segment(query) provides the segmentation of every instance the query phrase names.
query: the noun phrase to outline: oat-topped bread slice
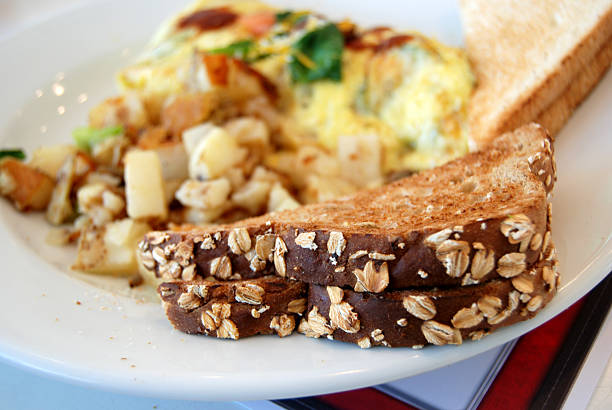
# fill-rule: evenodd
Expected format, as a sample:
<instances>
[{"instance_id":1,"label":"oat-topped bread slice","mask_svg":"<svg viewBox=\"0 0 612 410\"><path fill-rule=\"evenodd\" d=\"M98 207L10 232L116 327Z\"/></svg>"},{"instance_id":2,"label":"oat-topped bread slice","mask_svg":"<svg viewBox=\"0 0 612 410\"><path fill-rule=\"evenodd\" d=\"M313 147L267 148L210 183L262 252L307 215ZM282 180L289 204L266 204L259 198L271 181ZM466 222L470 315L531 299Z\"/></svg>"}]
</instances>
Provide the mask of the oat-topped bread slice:
<instances>
[{"instance_id":1,"label":"oat-topped bread slice","mask_svg":"<svg viewBox=\"0 0 612 410\"><path fill-rule=\"evenodd\" d=\"M477 87L470 103L469 113L470 131L474 144L479 146L500 134L531 121L538 121L554 135L561 129L573 110L588 94L607 70L612 60L612 0L577 1L573 0L542 0L538 1L520 0L461 0L460 6L467 51L477 79Z\"/></svg>"},{"instance_id":2,"label":"oat-topped bread slice","mask_svg":"<svg viewBox=\"0 0 612 410\"><path fill-rule=\"evenodd\" d=\"M290 335L294 329L306 307L306 285L300 282L272 276L252 280L227 282L200 281L161 283L157 289L168 319L177 330L192 334L204 334L221 338L237 339L259 334L277 334L281 337Z\"/></svg>"},{"instance_id":3,"label":"oat-topped bread slice","mask_svg":"<svg viewBox=\"0 0 612 410\"><path fill-rule=\"evenodd\" d=\"M533 317L555 294L558 281L557 265L553 249L550 245L543 259L535 264L533 268L511 279L500 279L477 285L439 290L417 290L391 291L380 294L362 293L329 286L309 285L308 309L297 330L311 337L328 337L335 340L356 343L363 348L379 345L394 347L406 346L420 348L427 344L443 345L448 344L461 344L464 339L478 340L494 330Z\"/></svg>"},{"instance_id":4,"label":"oat-topped bread slice","mask_svg":"<svg viewBox=\"0 0 612 410\"><path fill-rule=\"evenodd\" d=\"M353 288L358 291L381 292L387 289L430 286L468 285L497 278L517 275L537 260L542 243L551 239L547 217L547 195L556 179L551 139L543 128L533 123L502 136L487 149L377 189L365 191L336 200L253 218L229 225L213 226L190 232L151 232L140 245L140 257L146 269L165 279L174 279L212 276L218 279L245 279L274 273L310 283Z\"/></svg>"}]
</instances>

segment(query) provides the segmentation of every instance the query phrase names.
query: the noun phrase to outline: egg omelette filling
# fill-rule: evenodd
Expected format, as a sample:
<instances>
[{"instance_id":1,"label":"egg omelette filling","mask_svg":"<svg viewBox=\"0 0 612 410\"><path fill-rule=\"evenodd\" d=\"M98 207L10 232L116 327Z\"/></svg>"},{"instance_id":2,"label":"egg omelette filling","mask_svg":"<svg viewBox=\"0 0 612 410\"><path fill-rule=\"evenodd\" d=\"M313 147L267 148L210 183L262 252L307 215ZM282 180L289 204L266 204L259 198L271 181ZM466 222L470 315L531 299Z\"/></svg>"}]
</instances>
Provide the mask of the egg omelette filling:
<instances>
[{"instance_id":1,"label":"egg omelette filling","mask_svg":"<svg viewBox=\"0 0 612 410\"><path fill-rule=\"evenodd\" d=\"M278 10L262 3L248 0L237 1L199 0L165 23L159 30L137 63L121 71L117 78L124 92L137 92L158 106L170 96L190 90L194 53L221 54L239 59L274 83L279 93L278 107L283 117L283 131L280 137L288 147L314 141L331 152L336 152L340 140L345 141L347 137L375 137L381 146L381 168L384 175L403 170L415 171L435 166L467 153L467 133L466 108L475 82L463 50L446 46L418 33L399 33L389 28L363 29L347 20L335 24L314 12Z\"/></svg>"}]
</instances>

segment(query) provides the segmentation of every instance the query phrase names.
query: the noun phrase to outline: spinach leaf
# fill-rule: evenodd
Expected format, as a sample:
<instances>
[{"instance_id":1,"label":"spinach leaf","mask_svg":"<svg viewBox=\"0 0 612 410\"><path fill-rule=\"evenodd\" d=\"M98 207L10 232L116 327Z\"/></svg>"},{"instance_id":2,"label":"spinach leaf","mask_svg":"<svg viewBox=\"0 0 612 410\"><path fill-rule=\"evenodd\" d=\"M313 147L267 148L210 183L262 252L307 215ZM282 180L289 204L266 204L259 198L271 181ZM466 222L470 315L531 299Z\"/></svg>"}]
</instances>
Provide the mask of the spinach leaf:
<instances>
[{"instance_id":1,"label":"spinach leaf","mask_svg":"<svg viewBox=\"0 0 612 410\"><path fill-rule=\"evenodd\" d=\"M25 159L25 154L23 150L19 149L3 149L5 150L0 150L0 159L6 157L12 157L21 160Z\"/></svg>"},{"instance_id":2,"label":"spinach leaf","mask_svg":"<svg viewBox=\"0 0 612 410\"><path fill-rule=\"evenodd\" d=\"M235 58L240 59L247 63L252 63L266 58L272 55L271 53L256 53L256 44L250 40L243 40L230 44L225 47L209 50L208 52L212 54L223 54Z\"/></svg>"},{"instance_id":3,"label":"spinach leaf","mask_svg":"<svg viewBox=\"0 0 612 410\"><path fill-rule=\"evenodd\" d=\"M290 73L293 81L297 83L307 83L323 79L328 79L334 81L341 81L342 57L344 42L342 34L334 24L330 23L307 33L296 42L292 47L292 59L289 64Z\"/></svg>"},{"instance_id":4,"label":"spinach leaf","mask_svg":"<svg viewBox=\"0 0 612 410\"><path fill-rule=\"evenodd\" d=\"M232 43L224 47L212 49L207 52L214 54L223 54L232 57L241 59L245 59L253 49L255 45L253 41L249 40L243 40Z\"/></svg>"},{"instance_id":5,"label":"spinach leaf","mask_svg":"<svg viewBox=\"0 0 612 410\"><path fill-rule=\"evenodd\" d=\"M288 10L287 11L283 11L278 13L277 12L275 16L276 18L276 22L282 22L286 20L290 17L292 16L293 12Z\"/></svg>"},{"instance_id":6,"label":"spinach leaf","mask_svg":"<svg viewBox=\"0 0 612 410\"><path fill-rule=\"evenodd\" d=\"M75 144L82 150L89 151L92 146L110 137L122 134L124 130L123 126L120 125L114 126L98 129L90 127L79 127L73 130L73 139L75 140Z\"/></svg>"}]
</instances>

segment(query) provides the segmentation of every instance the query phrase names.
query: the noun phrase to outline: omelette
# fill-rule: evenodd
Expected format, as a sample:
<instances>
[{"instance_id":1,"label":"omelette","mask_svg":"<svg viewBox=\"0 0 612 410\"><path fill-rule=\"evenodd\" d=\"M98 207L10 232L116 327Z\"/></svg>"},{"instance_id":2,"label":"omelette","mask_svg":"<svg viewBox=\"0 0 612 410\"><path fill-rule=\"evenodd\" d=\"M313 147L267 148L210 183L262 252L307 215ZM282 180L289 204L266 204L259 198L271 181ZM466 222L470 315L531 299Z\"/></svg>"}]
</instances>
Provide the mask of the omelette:
<instances>
[{"instance_id":1,"label":"omelette","mask_svg":"<svg viewBox=\"0 0 612 410\"><path fill-rule=\"evenodd\" d=\"M314 142L332 153L352 137L370 140L374 137L380 146L382 171L386 176L399 171L417 171L435 166L462 155L468 151L466 109L474 84L474 79L465 53L460 49L449 47L415 32L399 32L388 27L362 28L348 20L333 22L313 11L279 10L259 2L248 0L230 1L198 0L163 24L137 62L118 73L118 81L123 92L136 92L152 104L160 106L170 96L194 90L194 55L227 56L239 60L274 84L276 105L282 115L281 145L290 147ZM211 85L205 80L195 87L201 90Z\"/></svg>"}]
</instances>

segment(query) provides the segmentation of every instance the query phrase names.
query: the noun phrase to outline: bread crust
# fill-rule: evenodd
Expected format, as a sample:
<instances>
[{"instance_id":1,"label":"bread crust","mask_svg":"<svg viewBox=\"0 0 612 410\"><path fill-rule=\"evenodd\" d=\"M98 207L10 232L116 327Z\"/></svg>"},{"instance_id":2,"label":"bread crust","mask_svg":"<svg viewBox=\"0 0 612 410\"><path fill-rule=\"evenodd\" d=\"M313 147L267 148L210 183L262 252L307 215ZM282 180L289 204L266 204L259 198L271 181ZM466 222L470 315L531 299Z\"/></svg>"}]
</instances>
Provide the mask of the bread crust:
<instances>
[{"instance_id":1,"label":"bread crust","mask_svg":"<svg viewBox=\"0 0 612 410\"><path fill-rule=\"evenodd\" d=\"M476 340L499 328L532 318L544 306L549 302L556 292L558 277L554 257L549 260L542 260L532 269L520 277L523 282L512 279L496 280L483 284L460 288L396 291L379 294L362 293L310 284L308 314L303 318L299 328L300 332L312 337L327 337L335 340L357 344L364 348L376 346L420 348L428 344L460 344L465 340ZM343 317L349 317L352 327L343 321Z\"/></svg>"},{"instance_id":2,"label":"bread crust","mask_svg":"<svg viewBox=\"0 0 612 410\"><path fill-rule=\"evenodd\" d=\"M145 267L166 280L213 276L220 280L235 279L250 279L272 274L298 279L304 282L369 290L375 292L412 287L459 286L485 282L500 277L500 262L516 253L526 268L534 263L549 229L547 218L547 194L554 186L555 170L551 139L540 126L529 125L501 138L486 151L472 154L436 169L422 173L374 191L365 192L341 200L243 221L235 224L188 232L151 232L140 246L140 259L150 262ZM362 206L363 198L389 195L395 206L408 201L402 195L403 190L416 186L416 194L410 200L417 201L416 195L440 184L446 187L438 197L459 201L434 223L422 224L429 216L418 214L414 216L416 223L402 223L393 229L361 225L376 217L377 210ZM466 195L463 181L451 188L440 178L448 178L450 186L457 171L479 173L478 166L489 167L484 179L499 177L503 185L497 188L491 204L481 201L459 203ZM351 223L325 226L321 221L323 212L343 212L346 207L351 213ZM498 174L508 155L514 155L516 161L506 164L512 169L523 167L519 174L506 177L520 178L513 185ZM524 237L519 241L510 238L506 229L516 217L523 220ZM375 221L381 223L399 221L404 208L397 208ZM262 247L260 242L268 241L266 254L255 252ZM528 194L522 192L528 180L534 191ZM243 249L237 245L243 235ZM433 241L435 234L445 236ZM307 215L301 219L291 217L297 215ZM481 264L474 262L477 254ZM487 263L482 265L485 255Z\"/></svg>"},{"instance_id":3,"label":"bread crust","mask_svg":"<svg viewBox=\"0 0 612 410\"><path fill-rule=\"evenodd\" d=\"M176 329L189 334L202 334L235 340L259 334L277 334L282 337L290 335L295 328L299 316L306 307L306 295L307 287L302 283L276 277L265 277L255 280L224 282L200 281L161 283L157 289L162 301L162 305L170 322Z\"/></svg>"},{"instance_id":4,"label":"bread crust","mask_svg":"<svg viewBox=\"0 0 612 410\"><path fill-rule=\"evenodd\" d=\"M579 88L573 84L582 72L590 70L589 65L598 58L601 50L610 42L612 34L612 3L604 0L592 8L600 14L592 15L593 25L589 28L574 22L572 18L578 18L586 4L566 1L535 3L509 0L493 3L480 0L461 0L461 12L466 34L467 52L476 73L478 85L471 101L469 117L472 147L481 147L500 134L537 119L566 94L566 90L573 88L574 107L585 97L596 82ZM554 135L567 119L568 115L551 121L546 121ZM556 39L569 32L561 44ZM529 8L529 15L525 15L523 8ZM484 36L495 40L483 42ZM588 8L590 14L596 13Z\"/></svg>"},{"instance_id":5,"label":"bread crust","mask_svg":"<svg viewBox=\"0 0 612 410\"><path fill-rule=\"evenodd\" d=\"M538 117L537 122L544 126L552 135L556 135L569 119L573 112L591 92L608 70L612 62L612 37L607 41L596 55L571 82L562 95L542 112Z\"/></svg>"}]
</instances>

